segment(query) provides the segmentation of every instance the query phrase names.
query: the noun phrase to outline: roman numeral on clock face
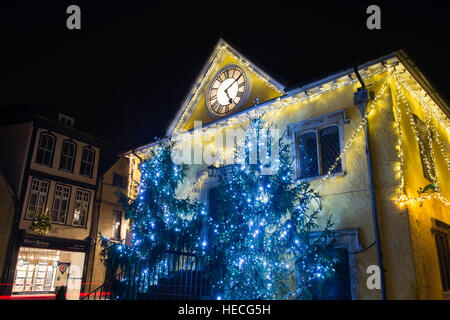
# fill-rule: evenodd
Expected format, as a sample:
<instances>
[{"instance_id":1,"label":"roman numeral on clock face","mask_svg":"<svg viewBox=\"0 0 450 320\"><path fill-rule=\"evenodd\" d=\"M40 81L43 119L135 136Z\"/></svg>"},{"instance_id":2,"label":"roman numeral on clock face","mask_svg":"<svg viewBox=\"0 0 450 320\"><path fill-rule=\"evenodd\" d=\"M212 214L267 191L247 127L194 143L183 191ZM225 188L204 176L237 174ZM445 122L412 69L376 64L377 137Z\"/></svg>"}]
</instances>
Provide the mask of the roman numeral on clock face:
<instances>
[{"instance_id":1,"label":"roman numeral on clock face","mask_svg":"<svg viewBox=\"0 0 450 320\"><path fill-rule=\"evenodd\" d=\"M217 112L216 110L219 106L219 104L217 100L215 101L214 102L211 106L212 110L216 112Z\"/></svg>"},{"instance_id":2,"label":"roman numeral on clock face","mask_svg":"<svg viewBox=\"0 0 450 320\"><path fill-rule=\"evenodd\" d=\"M217 96L218 95L210 95L208 99L210 100L208 101L212 101L211 102L215 100L216 100Z\"/></svg>"}]
</instances>

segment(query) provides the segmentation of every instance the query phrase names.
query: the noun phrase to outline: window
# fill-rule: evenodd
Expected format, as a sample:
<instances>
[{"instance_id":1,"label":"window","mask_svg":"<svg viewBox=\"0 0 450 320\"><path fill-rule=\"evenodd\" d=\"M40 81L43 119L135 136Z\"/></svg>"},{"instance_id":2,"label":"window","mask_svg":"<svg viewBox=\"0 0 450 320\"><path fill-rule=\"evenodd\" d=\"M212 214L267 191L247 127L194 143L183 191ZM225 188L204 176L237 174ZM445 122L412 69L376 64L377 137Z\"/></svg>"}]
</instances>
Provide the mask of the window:
<instances>
[{"instance_id":1,"label":"window","mask_svg":"<svg viewBox=\"0 0 450 320\"><path fill-rule=\"evenodd\" d=\"M295 168L295 175L297 179L306 179L313 178L325 175L329 172L335 174L344 171L343 166L343 159L336 160L340 155L343 145L343 125L345 121L345 115L343 111L339 111L316 118L306 120L288 126L293 142L296 167Z\"/></svg>"},{"instance_id":2,"label":"window","mask_svg":"<svg viewBox=\"0 0 450 320\"><path fill-rule=\"evenodd\" d=\"M350 281L350 275L348 251L344 248L335 248L330 253L330 257L337 258L337 262L335 266L335 275L330 279L323 280L321 281L313 280L310 287L311 295L311 299L316 300L352 300Z\"/></svg>"},{"instance_id":3,"label":"window","mask_svg":"<svg viewBox=\"0 0 450 320\"><path fill-rule=\"evenodd\" d=\"M84 190L78 189L76 195L76 196L73 219L72 224L75 226L84 227L86 224L88 213L89 208L90 192Z\"/></svg>"},{"instance_id":4,"label":"window","mask_svg":"<svg viewBox=\"0 0 450 320\"><path fill-rule=\"evenodd\" d=\"M55 143L55 137L52 135L48 133L41 133L39 140L38 148L36 158L36 162L44 165L51 166L52 166L53 155Z\"/></svg>"},{"instance_id":5,"label":"window","mask_svg":"<svg viewBox=\"0 0 450 320\"><path fill-rule=\"evenodd\" d=\"M66 222L67 215L69 204L71 188L60 184L56 184L54 198L53 202L52 217L51 222L59 224L65 224Z\"/></svg>"},{"instance_id":6,"label":"window","mask_svg":"<svg viewBox=\"0 0 450 320\"><path fill-rule=\"evenodd\" d=\"M75 120L74 119L63 114L59 114L59 122L64 125L69 127L73 127L74 125Z\"/></svg>"},{"instance_id":7,"label":"window","mask_svg":"<svg viewBox=\"0 0 450 320\"><path fill-rule=\"evenodd\" d=\"M63 170L73 172L73 169L76 152L76 144L68 140L65 140L63 143L62 148L60 162L59 168Z\"/></svg>"},{"instance_id":8,"label":"window","mask_svg":"<svg viewBox=\"0 0 450 320\"><path fill-rule=\"evenodd\" d=\"M50 182L36 179L32 179L29 200L25 217L27 219L33 219L43 212L44 212L46 204L48 193L49 187L49 183Z\"/></svg>"},{"instance_id":9,"label":"window","mask_svg":"<svg viewBox=\"0 0 450 320\"><path fill-rule=\"evenodd\" d=\"M123 189L126 189L128 185L127 177L120 175L116 173L113 173L113 185L117 186Z\"/></svg>"},{"instance_id":10,"label":"window","mask_svg":"<svg viewBox=\"0 0 450 320\"><path fill-rule=\"evenodd\" d=\"M94 162L94 151L92 148L88 147L84 147L82 153L82 157L80 169L80 175L89 176L87 177L92 177L93 168Z\"/></svg>"},{"instance_id":11,"label":"window","mask_svg":"<svg viewBox=\"0 0 450 320\"><path fill-rule=\"evenodd\" d=\"M449 247L450 231L450 226L442 222L437 220L433 220L434 226L433 230L435 238L437 252L439 264L439 268L441 277L442 286L445 293L450 293L450 251Z\"/></svg>"},{"instance_id":12,"label":"window","mask_svg":"<svg viewBox=\"0 0 450 320\"><path fill-rule=\"evenodd\" d=\"M341 159L339 160L334 168L332 168L340 153L340 145L339 128L335 125L334 125L320 129L317 129L300 134L298 138L299 170L299 179L311 178L327 174L331 168L331 174L342 171Z\"/></svg>"},{"instance_id":13,"label":"window","mask_svg":"<svg viewBox=\"0 0 450 320\"><path fill-rule=\"evenodd\" d=\"M121 239L121 234L120 236L121 231L122 213L122 211L118 210L113 210L113 217L112 234L112 238L117 239Z\"/></svg>"},{"instance_id":14,"label":"window","mask_svg":"<svg viewBox=\"0 0 450 320\"><path fill-rule=\"evenodd\" d=\"M431 134L428 130L423 122L414 114L414 119L416 124L417 132L419 141L418 141L423 171L423 174L426 179L431 182L435 182L436 177L436 173L434 169L434 165L432 161L430 145L429 141L430 137L432 140Z\"/></svg>"}]
</instances>

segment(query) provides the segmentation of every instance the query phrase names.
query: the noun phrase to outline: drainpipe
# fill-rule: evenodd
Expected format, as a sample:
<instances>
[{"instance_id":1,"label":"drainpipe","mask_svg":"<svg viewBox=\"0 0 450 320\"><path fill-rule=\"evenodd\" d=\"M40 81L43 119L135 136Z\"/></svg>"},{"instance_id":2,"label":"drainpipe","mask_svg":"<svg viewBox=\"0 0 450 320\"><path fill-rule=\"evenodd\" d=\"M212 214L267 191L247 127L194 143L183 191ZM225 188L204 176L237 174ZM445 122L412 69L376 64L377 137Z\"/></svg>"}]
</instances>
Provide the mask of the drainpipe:
<instances>
[{"instance_id":1,"label":"drainpipe","mask_svg":"<svg viewBox=\"0 0 450 320\"><path fill-rule=\"evenodd\" d=\"M103 190L104 176L100 176L98 180L97 185L99 185L100 189L98 193L99 195L96 200L97 204L97 212L96 218L95 214L93 217L93 221L91 227L91 237L93 233L93 236L94 242L92 257L92 263L90 267L90 274L89 287L88 291L90 294L91 290L91 286L93 277L93 272L94 266L96 259L96 252L97 244L99 221L101 212L99 211L101 210L102 196ZM94 228L94 219L95 217L96 219L96 224ZM95 211L95 209L92 210ZM94 234L93 232L95 230Z\"/></svg>"},{"instance_id":2,"label":"drainpipe","mask_svg":"<svg viewBox=\"0 0 450 320\"><path fill-rule=\"evenodd\" d=\"M383 266L382 252L379 233L379 229L378 216L376 206L374 187L373 170L373 164L370 149L369 122L367 120L364 127L365 131L367 161L369 174L369 182L371 198L372 213L374 230L375 240L377 251L378 265L380 269L381 294L383 300L387 300L386 294L385 279L384 274L385 270ZM363 117L366 113L366 109L368 101L373 99L373 92L367 91L365 84L358 71L358 66L354 67L354 71L361 85L354 94L354 103L359 107Z\"/></svg>"}]
</instances>

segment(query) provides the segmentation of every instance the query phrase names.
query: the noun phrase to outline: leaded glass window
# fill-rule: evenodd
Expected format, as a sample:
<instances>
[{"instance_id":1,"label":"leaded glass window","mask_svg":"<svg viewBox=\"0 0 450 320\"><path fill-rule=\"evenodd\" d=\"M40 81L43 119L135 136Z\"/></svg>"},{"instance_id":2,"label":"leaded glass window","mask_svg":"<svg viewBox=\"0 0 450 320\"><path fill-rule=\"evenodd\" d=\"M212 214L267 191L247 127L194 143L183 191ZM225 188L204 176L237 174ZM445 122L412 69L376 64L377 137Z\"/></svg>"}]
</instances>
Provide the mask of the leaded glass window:
<instances>
[{"instance_id":1,"label":"leaded glass window","mask_svg":"<svg viewBox=\"0 0 450 320\"><path fill-rule=\"evenodd\" d=\"M300 169L300 178L314 177L319 175L318 165L317 150L317 136L315 131L311 132L307 132L301 135L300 134L299 143Z\"/></svg>"},{"instance_id":2,"label":"leaded glass window","mask_svg":"<svg viewBox=\"0 0 450 320\"><path fill-rule=\"evenodd\" d=\"M334 173L342 171L341 161L340 159L336 162L337 157L340 155L340 151L339 128L336 126L331 126L320 130L321 159L322 161L322 174L327 174L334 164L336 163L335 167L331 171L330 173Z\"/></svg>"},{"instance_id":3,"label":"leaded glass window","mask_svg":"<svg viewBox=\"0 0 450 320\"><path fill-rule=\"evenodd\" d=\"M341 151L341 140L339 128L337 125L333 125L324 127L312 129L298 134L298 165L299 167L298 178L303 179L308 178L312 178L324 175L337 173L342 171L342 160L338 158Z\"/></svg>"}]
</instances>

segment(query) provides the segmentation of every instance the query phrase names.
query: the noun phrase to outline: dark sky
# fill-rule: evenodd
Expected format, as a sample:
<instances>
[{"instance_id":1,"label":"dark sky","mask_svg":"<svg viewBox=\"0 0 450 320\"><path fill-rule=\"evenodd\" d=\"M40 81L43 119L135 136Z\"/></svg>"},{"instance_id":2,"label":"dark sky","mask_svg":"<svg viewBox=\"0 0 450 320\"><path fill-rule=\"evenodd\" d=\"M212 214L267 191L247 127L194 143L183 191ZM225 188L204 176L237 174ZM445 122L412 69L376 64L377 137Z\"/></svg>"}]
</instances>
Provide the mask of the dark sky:
<instances>
[{"instance_id":1,"label":"dark sky","mask_svg":"<svg viewBox=\"0 0 450 320\"><path fill-rule=\"evenodd\" d=\"M314 1L306 5L303 0L285 4L281 1L249 3L239 0L199 2L185 1L183 5L176 1L56 1L53 5L46 0L0 4L0 105L25 102L43 102L75 116L80 126L112 143L111 152L120 152L162 136L188 90L219 38L222 37L280 82L291 86L350 67L402 48L407 50L444 97L450 97L448 78L450 67L448 43L450 27L448 12L443 4L430 1L393 1L386 3L375 1ZM371 4L379 4L382 14L382 30L368 30L366 26L366 7ZM74 3L81 7L82 30L71 30L66 29L66 7Z\"/></svg>"}]
</instances>

